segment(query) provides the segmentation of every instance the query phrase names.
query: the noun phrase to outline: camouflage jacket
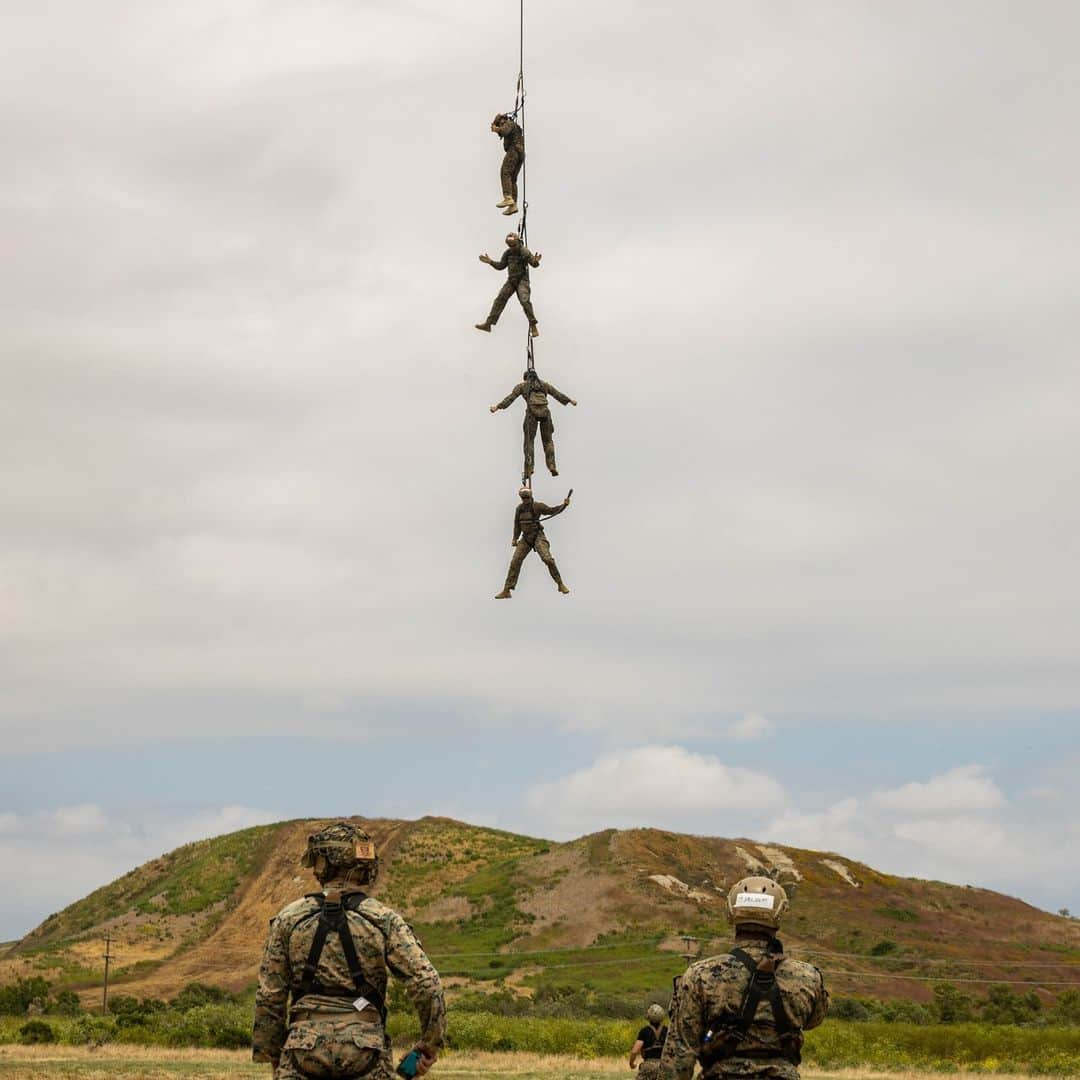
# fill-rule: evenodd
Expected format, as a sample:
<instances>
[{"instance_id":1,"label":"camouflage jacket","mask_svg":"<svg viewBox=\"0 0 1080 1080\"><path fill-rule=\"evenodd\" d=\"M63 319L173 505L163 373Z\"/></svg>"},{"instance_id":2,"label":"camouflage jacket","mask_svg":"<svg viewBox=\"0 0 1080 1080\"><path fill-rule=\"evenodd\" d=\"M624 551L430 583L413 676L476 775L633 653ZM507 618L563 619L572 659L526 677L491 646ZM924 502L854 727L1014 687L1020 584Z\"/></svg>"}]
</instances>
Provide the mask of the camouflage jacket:
<instances>
[{"instance_id":1,"label":"camouflage jacket","mask_svg":"<svg viewBox=\"0 0 1080 1080\"><path fill-rule=\"evenodd\" d=\"M670 1030L660 1065L659 1080L689 1080L711 1021L725 1012L736 1013L739 1008L750 977L742 963L727 953L699 961L691 965L681 978L673 1001ZM702 1074L708 1080L721 1077L775 1078L779 1080L799 1080L798 1068L780 1054L780 1044L769 1003L762 999L747 1035L733 1056L717 1062ZM785 1011L793 1024L803 1030L818 1026L824 1018L828 1007L828 997L820 970L808 963L786 958L777 966L776 977ZM738 941L738 946L758 962L765 954L766 942L754 939ZM739 1056L742 1050L754 1056ZM776 1051L776 1057L768 1056L771 1050Z\"/></svg>"},{"instance_id":2,"label":"camouflage jacket","mask_svg":"<svg viewBox=\"0 0 1080 1080\"><path fill-rule=\"evenodd\" d=\"M523 382L518 384L498 405L498 409L507 409L519 395L525 399L528 410L540 419L549 415L549 411L547 398L549 394L565 406L571 399L552 385L537 378L529 383Z\"/></svg>"},{"instance_id":3,"label":"camouflage jacket","mask_svg":"<svg viewBox=\"0 0 1080 1080\"><path fill-rule=\"evenodd\" d=\"M512 280L529 279L529 266L539 267L539 260L521 243L515 248L507 248L499 260L491 262L491 266L497 270L508 269L508 278Z\"/></svg>"},{"instance_id":4,"label":"camouflage jacket","mask_svg":"<svg viewBox=\"0 0 1080 1080\"><path fill-rule=\"evenodd\" d=\"M530 503L523 503L517 507L515 514L513 540L516 544L520 536L530 543L545 534L541 521L541 515L548 516L554 516L562 513L566 507L562 504L552 507L532 499Z\"/></svg>"},{"instance_id":5,"label":"camouflage jacket","mask_svg":"<svg viewBox=\"0 0 1080 1080\"><path fill-rule=\"evenodd\" d=\"M524 136L521 127L514 120L508 119L496 129L502 138L504 151L508 152L515 150L520 154L524 154Z\"/></svg>"},{"instance_id":6,"label":"camouflage jacket","mask_svg":"<svg viewBox=\"0 0 1080 1080\"><path fill-rule=\"evenodd\" d=\"M310 994L296 1001L321 909L315 900L307 896L285 907L272 921L259 972L253 1032L253 1056L256 1061L278 1062L292 1017L286 1014L301 1007L308 1018L322 1013L339 1015L351 1008L356 994L339 937L334 933L328 934L317 969L318 980L324 988L340 989L341 996ZM366 897L355 912L347 912L348 925L365 978L385 996L389 974L404 981L406 993L420 1017L421 1041L436 1050L442 1047L446 1026L445 1005L440 978L412 931L399 914L377 900ZM375 1022L381 1022L370 1007L363 1015Z\"/></svg>"}]
</instances>

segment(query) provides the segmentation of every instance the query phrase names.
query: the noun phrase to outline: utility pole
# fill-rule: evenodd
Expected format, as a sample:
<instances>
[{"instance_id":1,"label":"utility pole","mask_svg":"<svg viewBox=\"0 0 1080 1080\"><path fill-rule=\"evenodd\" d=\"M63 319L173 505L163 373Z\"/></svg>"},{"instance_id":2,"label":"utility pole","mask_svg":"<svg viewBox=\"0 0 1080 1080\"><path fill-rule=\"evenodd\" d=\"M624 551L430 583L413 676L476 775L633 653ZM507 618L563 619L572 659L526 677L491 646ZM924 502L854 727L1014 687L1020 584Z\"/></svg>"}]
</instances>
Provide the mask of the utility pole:
<instances>
[{"instance_id":1,"label":"utility pole","mask_svg":"<svg viewBox=\"0 0 1080 1080\"><path fill-rule=\"evenodd\" d=\"M680 935L684 943L684 949L683 956L688 965L698 952L697 944L699 939L692 935L684 933Z\"/></svg>"},{"instance_id":2,"label":"utility pole","mask_svg":"<svg viewBox=\"0 0 1080 1080\"><path fill-rule=\"evenodd\" d=\"M104 969L103 998L102 1010L103 1015L107 1015L108 986L110 962L112 957L111 950L111 933L107 931L105 938Z\"/></svg>"}]
</instances>

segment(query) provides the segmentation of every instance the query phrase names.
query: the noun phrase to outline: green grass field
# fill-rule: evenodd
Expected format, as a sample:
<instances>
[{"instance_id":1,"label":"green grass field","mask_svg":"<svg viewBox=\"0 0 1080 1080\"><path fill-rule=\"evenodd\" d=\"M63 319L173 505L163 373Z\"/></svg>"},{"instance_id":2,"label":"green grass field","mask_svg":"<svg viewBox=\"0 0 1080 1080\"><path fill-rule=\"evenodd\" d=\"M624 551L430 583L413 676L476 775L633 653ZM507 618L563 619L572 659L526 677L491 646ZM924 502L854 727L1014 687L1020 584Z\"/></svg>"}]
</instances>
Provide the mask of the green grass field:
<instances>
[{"instance_id":1,"label":"green grass field","mask_svg":"<svg viewBox=\"0 0 1080 1080\"><path fill-rule=\"evenodd\" d=\"M896 1071L1080 1076L1080 1028L1027 1027L977 1024L921 1025L897 1023L829 1021L808 1035L803 1055L807 1068L832 1071L858 1069L886 1072ZM574 1057L584 1061L616 1061L624 1055L632 1043L638 1025L629 1021L494 1016L486 1013L456 1013L451 1016L448 1043L453 1053L489 1052ZM185 1026L149 1031L138 1028L117 1028L96 1018L47 1018L59 1045L25 1048L43 1053L77 1050L89 1040L107 1039L102 1049L151 1054L182 1054L196 1040L206 1046L243 1047L250 1031L250 1009L243 1006L212 1006L183 1013ZM18 1060L21 1020L6 1018L0 1023L0 1061ZM412 1025L402 1016L390 1025L398 1043L405 1045L412 1036ZM155 1052L144 1047L148 1038L157 1044Z\"/></svg>"},{"instance_id":2,"label":"green grass field","mask_svg":"<svg viewBox=\"0 0 1080 1080\"><path fill-rule=\"evenodd\" d=\"M241 1080L269 1080L270 1072L268 1066L252 1064L243 1051L185 1050L162 1051L131 1047L105 1047L92 1051L81 1048L45 1048L0 1046L0 1079L5 1080L108 1080L118 1077L146 1080L219 1080L226 1077ZM529 1054L490 1054L479 1052L460 1052L447 1054L430 1074L433 1080L462 1080L481 1076L485 1080L598 1080L603 1077L631 1077L625 1059L580 1060L564 1056L548 1056ZM803 1080L931 1080L936 1074L914 1070L886 1072L858 1069L827 1073L812 1067L803 1069ZM952 1080L972 1080L980 1074L954 1070ZM998 1080L1009 1080L1010 1074L1001 1073Z\"/></svg>"}]
</instances>

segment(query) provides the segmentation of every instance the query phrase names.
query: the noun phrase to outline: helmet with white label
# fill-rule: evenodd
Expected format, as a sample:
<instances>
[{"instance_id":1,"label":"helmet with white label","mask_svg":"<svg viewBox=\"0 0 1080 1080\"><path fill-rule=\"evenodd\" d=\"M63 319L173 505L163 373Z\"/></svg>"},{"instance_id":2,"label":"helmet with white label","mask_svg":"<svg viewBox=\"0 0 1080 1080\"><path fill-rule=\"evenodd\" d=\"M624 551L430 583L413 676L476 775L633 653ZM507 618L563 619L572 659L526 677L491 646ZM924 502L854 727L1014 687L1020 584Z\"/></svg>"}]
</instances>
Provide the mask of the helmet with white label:
<instances>
[{"instance_id":1,"label":"helmet with white label","mask_svg":"<svg viewBox=\"0 0 1080 1080\"><path fill-rule=\"evenodd\" d=\"M728 895L727 908L729 919L736 926L750 924L776 929L789 906L788 896L783 887L771 878L763 876L750 876L742 879L733 886Z\"/></svg>"}]
</instances>

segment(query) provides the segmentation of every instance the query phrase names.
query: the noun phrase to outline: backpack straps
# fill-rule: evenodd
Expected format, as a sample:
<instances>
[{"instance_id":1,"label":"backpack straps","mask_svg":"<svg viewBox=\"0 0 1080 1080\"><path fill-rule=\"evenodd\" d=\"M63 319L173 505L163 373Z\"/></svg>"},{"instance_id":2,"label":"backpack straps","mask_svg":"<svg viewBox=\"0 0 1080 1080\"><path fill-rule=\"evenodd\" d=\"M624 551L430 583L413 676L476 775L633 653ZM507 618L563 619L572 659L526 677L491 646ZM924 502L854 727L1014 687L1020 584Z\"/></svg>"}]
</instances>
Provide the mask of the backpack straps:
<instances>
[{"instance_id":1,"label":"backpack straps","mask_svg":"<svg viewBox=\"0 0 1080 1080\"><path fill-rule=\"evenodd\" d=\"M387 1012L384 994L365 977L348 924L347 911L356 912L366 896L361 892L352 892L343 896L335 890L325 894L319 893L308 896L320 906L317 926L304 967L300 985L294 997L295 1002L312 993L335 997L352 997L337 990L326 988L317 977L318 967L329 933L336 932L343 951L356 994L367 999L377 1010L385 1026Z\"/></svg>"},{"instance_id":2,"label":"backpack straps","mask_svg":"<svg viewBox=\"0 0 1080 1080\"><path fill-rule=\"evenodd\" d=\"M746 1039L762 1000L768 1001L781 1046L779 1056L797 1065L801 1057L802 1032L791 1020L786 1011L775 975L776 970L783 961L782 947L776 942L777 950L770 948L761 961L756 961L744 950L737 947L731 950L730 955L741 963L750 976L737 1011L712 1018L708 1023L713 1035L699 1055L702 1067L706 1069L718 1061L734 1056L741 1056L738 1048ZM762 1056L755 1052L751 1056Z\"/></svg>"}]
</instances>

